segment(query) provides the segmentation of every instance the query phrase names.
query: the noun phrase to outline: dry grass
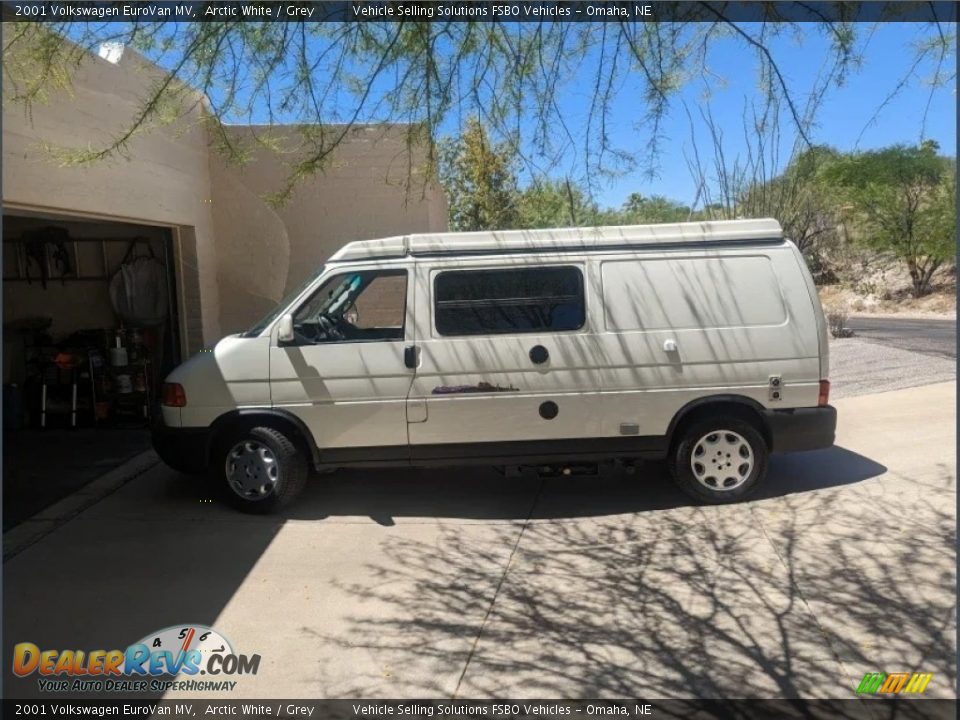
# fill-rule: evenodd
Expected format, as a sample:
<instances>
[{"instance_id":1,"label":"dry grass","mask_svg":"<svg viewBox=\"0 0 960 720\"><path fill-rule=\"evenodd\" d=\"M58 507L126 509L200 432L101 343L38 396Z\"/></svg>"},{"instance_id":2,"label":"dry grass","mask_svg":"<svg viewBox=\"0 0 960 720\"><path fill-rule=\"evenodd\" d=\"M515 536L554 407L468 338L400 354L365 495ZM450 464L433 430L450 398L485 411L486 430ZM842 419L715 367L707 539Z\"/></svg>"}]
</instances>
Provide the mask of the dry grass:
<instances>
[{"instance_id":1,"label":"dry grass","mask_svg":"<svg viewBox=\"0 0 960 720\"><path fill-rule=\"evenodd\" d=\"M824 307L843 306L849 314L905 314L923 316L956 317L956 272L954 267L943 268L934 276L930 294L920 298L913 297L910 279L903 264L877 256L868 263L851 263L845 276L836 284L820 286L819 293Z\"/></svg>"},{"instance_id":2,"label":"dry grass","mask_svg":"<svg viewBox=\"0 0 960 720\"><path fill-rule=\"evenodd\" d=\"M887 254L879 253L854 245L845 245L836 250L840 254L832 259L835 272L833 284L819 286L818 290L825 309L841 307L849 314L881 314L886 315L903 314L936 317L956 317L956 268L951 264L941 268L934 276L931 283L931 293L921 298L913 298L911 281L905 263Z\"/></svg>"},{"instance_id":3,"label":"dry grass","mask_svg":"<svg viewBox=\"0 0 960 720\"><path fill-rule=\"evenodd\" d=\"M854 333L851 329L846 326L849 315L849 308L846 302L836 300L824 306L829 329L833 338L843 338L852 337Z\"/></svg>"},{"instance_id":4,"label":"dry grass","mask_svg":"<svg viewBox=\"0 0 960 720\"><path fill-rule=\"evenodd\" d=\"M826 311L830 312L833 308L843 308L850 314L901 314L951 317L956 315L956 290L954 286L939 288L923 298L914 298L908 294L892 294L887 297L878 297L874 294L866 294L849 287L838 285L829 285L818 288L821 301Z\"/></svg>"}]
</instances>

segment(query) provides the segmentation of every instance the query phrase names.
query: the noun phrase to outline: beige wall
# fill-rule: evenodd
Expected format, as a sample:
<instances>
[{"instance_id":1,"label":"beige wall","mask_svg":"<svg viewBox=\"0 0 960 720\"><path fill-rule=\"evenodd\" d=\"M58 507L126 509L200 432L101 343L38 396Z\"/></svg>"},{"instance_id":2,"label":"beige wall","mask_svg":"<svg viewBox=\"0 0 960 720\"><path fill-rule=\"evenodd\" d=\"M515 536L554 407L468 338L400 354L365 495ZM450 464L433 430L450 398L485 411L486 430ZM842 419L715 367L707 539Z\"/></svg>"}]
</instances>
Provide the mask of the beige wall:
<instances>
[{"instance_id":1,"label":"beige wall","mask_svg":"<svg viewBox=\"0 0 960 720\"><path fill-rule=\"evenodd\" d=\"M212 156L213 213L217 236L221 298L221 325L225 333L242 329L267 312L288 291L299 285L341 246L349 241L420 232L443 231L448 228L446 200L438 185L424 182L423 157L413 156L412 163L407 147L405 126L378 125L355 127L335 153L325 172L303 182L284 205L273 208L261 199L281 188L290 171L289 165L305 155L296 128L234 127L235 140L254 150L252 161L241 166L227 164L218 156ZM284 149L279 154L258 146L256 138L266 136Z\"/></svg>"},{"instance_id":2,"label":"beige wall","mask_svg":"<svg viewBox=\"0 0 960 720\"><path fill-rule=\"evenodd\" d=\"M402 126L358 127L337 152L328 171L302 183L284 207L272 208L262 198L281 189L290 159L297 157L296 133L282 128L272 131L288 138L282 157L262 149L245 166L226 165L210 147L199 102L174 124L136 134L122 155L82 167L62 167L40 146L44 143L70 147L102 146L130 122L158 69L127 48L117 65L92 55L76 73L72 93L55 93L47 105L35 106L29 116L19 104L3 103L3 200L5 212L34 211L174 228L180 295L181 331L188 340L188 354L228 333L248 327L346 241L447 229L446 202L438 186L417 181L419 157L410 163ZM264 128L237 127L231 131L247 139ZM414 183L406 182L412 165Z\"/></svg>"},{"instance_id":3,"label":"beige wall","mask_svg":"<svg viewBox=\"0 0 960 720\"><path fill-rule=\"evenodd\" d=\"M3 102L3 201L5 211L32 210L144 224L192 227L196 238L196 267L188 269L196 273L203 307L187 308L181 324L202 324L202 337L208 341L220 336L216 259L211 211L208 143L197 104L175 124L134 136L123 155L83 167L63 167L41 147L45 143L60 147L99 146L114 137L137 112L141 97L160 71L128 49L117 65L92 55L77 71L71 92L55 92L45 105L35 105L29 114L18 104Z\"/></svg>"}]
</instances>

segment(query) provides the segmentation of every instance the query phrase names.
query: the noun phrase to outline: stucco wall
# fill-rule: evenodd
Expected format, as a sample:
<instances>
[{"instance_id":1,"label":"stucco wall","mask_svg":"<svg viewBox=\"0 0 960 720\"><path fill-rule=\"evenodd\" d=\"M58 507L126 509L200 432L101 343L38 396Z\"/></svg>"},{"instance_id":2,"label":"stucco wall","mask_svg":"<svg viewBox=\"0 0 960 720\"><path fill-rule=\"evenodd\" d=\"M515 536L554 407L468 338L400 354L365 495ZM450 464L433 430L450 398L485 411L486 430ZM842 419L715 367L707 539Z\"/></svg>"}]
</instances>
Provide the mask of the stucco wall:
<instances>
[{"instance_id":1,"label":"stucco wall","mask_svg":"<svg viewBox=\"0 0 960 720\"><path fill-rule=\"evenodd\" d=\"M435 183L423 183L423 157L415 153L411 161L404 126L377 125L355 127L334 153L326 171L301 182L287 203L272 208L262 198L279 190L290 172L289 166L304 154L295 128L233 127L237 141L254 150L251 161L242 165L228 165L217 155L212 156L213 214L217 236L222 329L227 333L242 329L267 312L288 291L299 285L342 245L350 241L403 234L447 230L447 205L442 191ZM253 135L268 135L284 149L278 154L258 146Z\"/></svg>"},{"instance_id":2,"label":"stucco wall","mask_svg":"<svg viewBox=\"0 0 960 720\"><path fill-rule=\"evenodd\" d=\"M205 129L200 123L202 108L197 104L175 123L134 136L122 156L81 167L63 167L42 148L42 142L61 147L95 147L112 139L138 111L141 97L160 72L128 48L117 65L91 55L77 71L71 92L55 92L44 105L35 105L29 115L22 106L3 101L3 202L6 210L24 209L86 215L108 220L193 227L196 239L196 272L202 308L186 308L186 323L202 323L202 336L207 343L220 335L218 294L212 217L208 146Z\"/></svg>"},{"instance_id":3,"label":"stucco wall","mask_svg":"<svg viewBox=\"0 0 960 720\"><path fill-rule=\"evenodd\" d=\"M181 332L188 340L188 354L228 333L248 327L343 244L352 240L447 229L447 210L442 191L434 184L423 185L419 156L410 161L403 127L381 125L356 128L335 154L327 171L303 182L286 205L274 209L263 198L281 188L288 171L288 163L298 156L296 133L282 127L269 132L286 139L281 156L261 148L251 161L241 166L228 165L210 147L199 101L175 123L136 134L121 155L83 167L63 167L40 146L97 147L107 142L129 123L159 70L128 48L116 65L93 55L78 69L71 92L54 93L45 105L35 105L30 115L19 105L3 102L3 199L5 211L47 212L102 220L174 226L181 271L190 275L180 278ZM264 128L236 127L231 130L241 139L268 131Z\"/></svg>"}]
</instances>

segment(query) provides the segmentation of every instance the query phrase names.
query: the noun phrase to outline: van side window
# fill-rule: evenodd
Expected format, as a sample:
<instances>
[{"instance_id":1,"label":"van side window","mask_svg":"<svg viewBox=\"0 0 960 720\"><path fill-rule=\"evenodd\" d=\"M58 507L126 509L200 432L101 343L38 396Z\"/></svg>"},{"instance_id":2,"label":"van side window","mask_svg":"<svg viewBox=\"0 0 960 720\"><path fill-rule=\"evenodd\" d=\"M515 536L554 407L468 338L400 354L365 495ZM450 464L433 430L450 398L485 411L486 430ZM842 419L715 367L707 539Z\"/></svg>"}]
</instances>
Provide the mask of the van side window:
<instances>
[{"instance_id":1,"label":"van side window","mask_svg":"<svg viewBox=\"0 0 960 720\"><path fill-rule=\"evenodd\" d=\"M578 330L585 324L584 278L577 267L532 267L519 269L446 271L438 273L434 282L434 310L436 329L439 334L448 336Z\"/></svg>"},{"instance_id":2,"label":"van side window","mask_svg":"<svg viewBox=\"0 0 960 720\"><path fill-rule=\"evenodd\" d=\"M293 315L294 332L298 344L400 340L404 339L407 289L407 272L402 270L363 271L359 270L336 274L325 281L321 286Z\"/></svg>"}]
</instances>

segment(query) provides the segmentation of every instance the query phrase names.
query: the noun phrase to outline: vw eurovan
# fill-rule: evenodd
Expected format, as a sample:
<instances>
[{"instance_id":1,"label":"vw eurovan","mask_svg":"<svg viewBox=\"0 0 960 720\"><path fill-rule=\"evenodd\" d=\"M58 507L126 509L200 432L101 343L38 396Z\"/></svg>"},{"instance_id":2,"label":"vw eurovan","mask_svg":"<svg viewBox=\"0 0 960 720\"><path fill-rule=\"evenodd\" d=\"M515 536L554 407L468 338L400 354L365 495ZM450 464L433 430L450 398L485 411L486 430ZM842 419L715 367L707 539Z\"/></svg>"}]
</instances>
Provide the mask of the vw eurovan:
<instances>
[{"instance_id":1,"label":"vw eurovan","mask_svg":"<svg viewBox=\"0 0 960 720\"><path fill-rule=\"evenodd\" d=\"M802 257L776 221L764 219L595 228L409 235L347 244L265 318L245 332L225 338L172 371L163 387L160 426L154 430L155 449L168 465L183 472L211 472L233 503L250 512L267 512L292 501L312 471L357 466L413 466L483 464L508 467L666 459L678 486L699 501L722 503L745 498L765 479L769 453L825 448L834 442L836 413L829 403L827 326L812 278Z\"/></svg>"}]
</instances>

